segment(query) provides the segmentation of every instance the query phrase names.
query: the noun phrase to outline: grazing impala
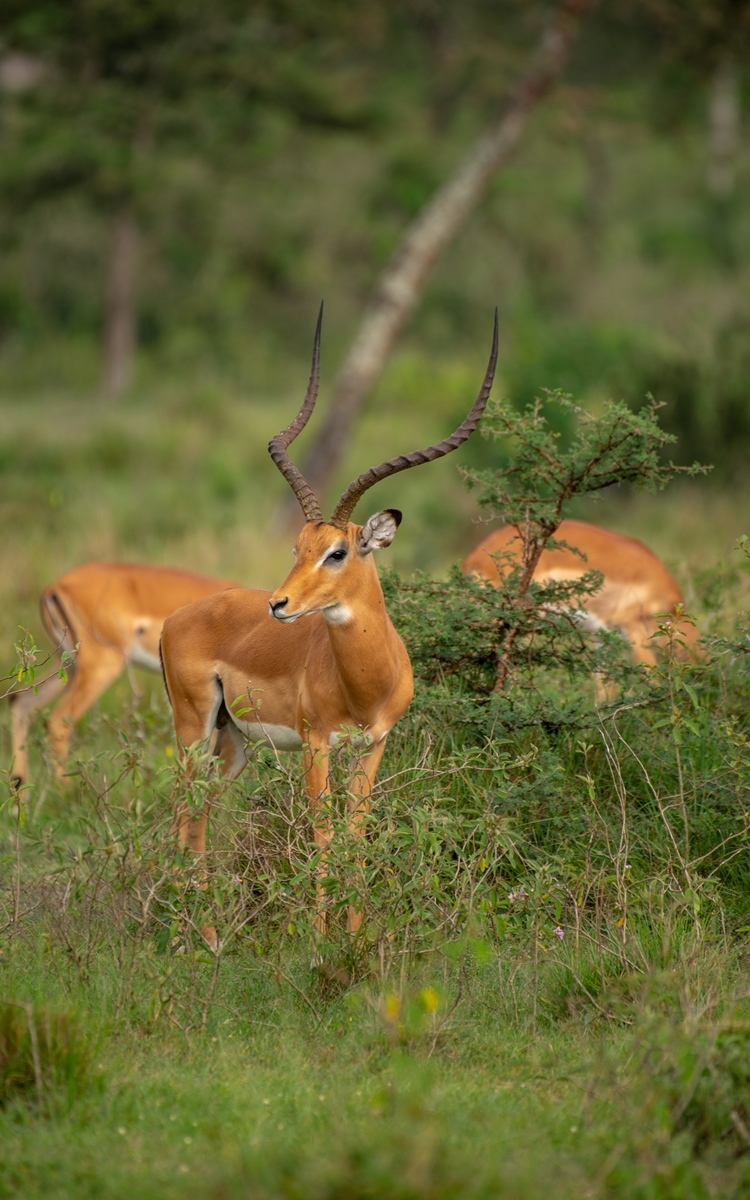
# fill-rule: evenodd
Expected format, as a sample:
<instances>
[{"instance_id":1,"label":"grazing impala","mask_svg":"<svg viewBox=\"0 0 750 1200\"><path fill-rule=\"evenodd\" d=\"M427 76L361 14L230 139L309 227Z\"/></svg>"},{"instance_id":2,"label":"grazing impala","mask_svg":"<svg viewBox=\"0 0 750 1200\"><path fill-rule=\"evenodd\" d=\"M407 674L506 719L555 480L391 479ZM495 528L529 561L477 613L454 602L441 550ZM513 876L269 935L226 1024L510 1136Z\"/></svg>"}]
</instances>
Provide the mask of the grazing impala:
<instances>
[{"instance_id":1,"label":"grazing impala","mask_svg":"<svg viewBox=\"0 0 750 1200\"><path fill-rule=\"evenodd\" d=\"M56 651L77 652L67 671L67 682L54 672L33 688L24 689L11 695L13 779L18 788L27 781L27 740L33 714L39 708L62 696L49 718L48 737L56 772L62 778L74 725L130 664L159 671L159 640L164 619L179 607L198 599L236 585L186 571L150 565L104 562L85 564L72 569L43 590L40 602L42 622Z\"/></svg>"},{"instance_id":2,"label":"grazing impala","mask_svg":"<svg viewBox=\"0 0 750 1200\"><path fill-rule=\"evenodd\" d=\"M603 584L597 592L582 599L581 606L592 623L620 631L629 641L635 662L652 665L656 662L655 637L660 623L658 614L671 614L677 617L678 649L693 656L697 654L698 633L690 622L679 620L684 597L671 574L655 554L641 542L578 520L567 519L561 522L554 538L582 552L583 557L564 547L543 550L533 577L536 583L575 580L594 569L603 574ZM462 562L463 572L486 578L495 585L523 555L523 536L515 526L506 525L492 532Z\"/></svg>"},{"instance_id":3,"label":"grazing impala","mask_svg":"<svg viewBox=\"0 0 750 1200\"><path fill-rule=\"evenodd\" d=\"M378 511L360 527L349 520L359 500L372 485L396 473L439 458L460 446L476 428L489 397L497 355L497 313L490 359L478 398L465 420L450 437L426 449L392 459L363 473L347 488L327 522L310 487L287 455L288 446L304 427L312 412L318 391L321 309L314 342L312 369L305 400L296 419L270 442L269 452L300 503L306 521L295 545L296 562L286 580L275 592L235 590L201 600L174 614L164 624L161 646L163 668L179 744L210 746L223 774L235 778L246 765L245 741L268 743L280 750L302 750L305 783L322 863L333 832L325 801L329 791L329 749L350 734L358 754L349 788L348 814L351 831L361 837L369 798L388 734L413 699L413 678L409 656L388 615L372 552L391 545L402 518L397 510ZM195 851L205 851L206 810L190 819L184 806L177 819L181 841ZM324 896L319 882L317 926L325 929ZM347 927L355 933L362 917L350 906Z\"/></svg>"}]
</instances>

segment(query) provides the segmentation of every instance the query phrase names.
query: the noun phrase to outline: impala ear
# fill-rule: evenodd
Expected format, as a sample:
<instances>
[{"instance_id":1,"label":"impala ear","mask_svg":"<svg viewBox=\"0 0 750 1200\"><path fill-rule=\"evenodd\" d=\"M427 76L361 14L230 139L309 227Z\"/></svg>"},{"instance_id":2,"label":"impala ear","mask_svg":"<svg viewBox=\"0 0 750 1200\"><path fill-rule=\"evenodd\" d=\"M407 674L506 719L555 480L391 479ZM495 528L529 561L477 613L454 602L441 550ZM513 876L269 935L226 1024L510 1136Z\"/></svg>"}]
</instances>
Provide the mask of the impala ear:
<instances>
[{"instance_id":1,"label":"impala ear","mask_svg":"<svg viewBox=\"0 0 750 1200\"><path fill-rule=\"evenodd\" d=\"M384 510L371 516L359 533L357 540L357 548L360 554L364 556L374 550L387 547L392 543L402 519L402 513L398 510Z\"/></svg>"}]
</instances>

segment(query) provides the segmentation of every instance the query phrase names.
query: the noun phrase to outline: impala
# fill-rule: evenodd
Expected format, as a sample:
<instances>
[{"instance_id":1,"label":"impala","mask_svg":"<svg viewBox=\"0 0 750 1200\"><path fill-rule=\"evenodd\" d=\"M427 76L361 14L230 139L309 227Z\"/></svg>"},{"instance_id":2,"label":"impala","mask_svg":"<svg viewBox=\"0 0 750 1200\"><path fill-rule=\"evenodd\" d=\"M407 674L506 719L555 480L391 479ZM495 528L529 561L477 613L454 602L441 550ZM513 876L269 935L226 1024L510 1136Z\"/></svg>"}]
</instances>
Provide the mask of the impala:
<instances>
[{"instance_id":1,"label":"impala","mask_svg":"<svg viewBox=\"0 0 750 1200\"><path fill-rule=\"evenodd\" d=\"M26 782L28 770L26 745L33 714L39 708L61 697L48 722L48 738L56 774L62 778L74 725L130 664L159 672L159 640L164 619L176 609L195 600L236 585L186 571L144 564L108 562L90 563L73 568L43 590L40 601L41 617L47 634L57 653L64 651L75 655L66 672L67 680L55 672L36 685L11 695L13 780L18 788Z\"/></svg>"},{"instance_id":2,"label":"impala","mask_svg":"<svg viewBox=\"0 0 750 1200\"><path fill-rule=\"evenodd\" d=\"M535 583L575 580L594 569L602 573L603 581L599 591L580 600L588 624L618 630L628 639L635 662L653 665L656 661L656 636L663 615L672 615L676 623L678 652L696 656L698 633L690 622L682 620L683 595L673 577L657 556L641 542L578 520L567 519L561 522L554 538L575 549L553 548L543 550L533 576ZM487 579L497 585L523 555L524 537L515 526L507 525L492 532L464 560L461 570Z\"/></svg>"},{"instance_id":3,"label":"impala","mask_svg":"<svg viewBox=\"0 0 750 1200\"><path fill-rule=\"evenodd\" d=\"M210 748L221 772L234 779L246 764L246 741L302 752L304 777L322 875L332 831L327 799L330 792L329 751L345 735L355 747L356 758L348 790L348 819L351 832L361 838L372 788L388 734L412 701L413 679L409 656L387 613L372 552L390 546L402 518L394 508L375 513L361 527L350 520L357 503L372 485L396 473L439 458L459 447L475 430L489 398L497 356L497 313L491 355L479 395L465 420L450 437L424 450L394 458L361 474L344 492L327 522L313 491L287 455L287 448L307 424L317 398L322 305L314 341L311 375L303 405L296 419L268 444L271 457L291 487L306 519L296 542L296 563L277 591L233 590L200 600L166 619L160 651L178 741L183 749L197 743ZM207 811L189 818L185 804L176 818L181 842L196 852L205 851ZM322 932L326 924L322 883L319 877L316 926ZM362 916L350 905L348 931L356 933ZM215 932L203 931L208 940L215 940Z\"/></svg>"}]
</instances>

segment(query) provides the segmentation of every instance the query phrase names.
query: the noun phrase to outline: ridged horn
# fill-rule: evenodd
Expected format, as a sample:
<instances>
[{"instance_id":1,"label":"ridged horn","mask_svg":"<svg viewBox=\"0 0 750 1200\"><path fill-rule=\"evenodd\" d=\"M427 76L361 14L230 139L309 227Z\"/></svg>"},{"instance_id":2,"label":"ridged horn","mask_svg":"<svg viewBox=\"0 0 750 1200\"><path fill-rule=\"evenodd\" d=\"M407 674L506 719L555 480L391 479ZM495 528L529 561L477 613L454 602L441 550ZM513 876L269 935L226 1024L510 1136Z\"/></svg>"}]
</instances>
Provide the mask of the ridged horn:
<instances>
[{"instance_id":1,"label":"ridged horn","mask_svg":"<svg viewBox=\"0 0 750 1200\"><path fill-rule=\"evenodd\" d=\"M312 489L286 452L289 445L304 428L314 408L318 393L319 375L320 341L324 306L321 301L313 347L311 372L304 402L297 416L286 428L269 441L268 450L274 462L292 489L301 507L307 521L323 520L319 503Z\"/></svg>"},{"instance_id":2,"label":"ridged horn","mask_svg":"<svg viewBox=\"0 0 750 1200\"><path fill-rule=\"evenodd\" d=\"M474 432L487 404L494 377L498 351L498 312L496 308L495 313L492 349L483 383L476 401L465 419L452 435L435 445L409 454L398 456L364 472L345 491L335 507L330 523L338 528L345 529L357 504L366 491L376 483L394 474L439 458L458 448Z\"/></svg>"}]
</instances>

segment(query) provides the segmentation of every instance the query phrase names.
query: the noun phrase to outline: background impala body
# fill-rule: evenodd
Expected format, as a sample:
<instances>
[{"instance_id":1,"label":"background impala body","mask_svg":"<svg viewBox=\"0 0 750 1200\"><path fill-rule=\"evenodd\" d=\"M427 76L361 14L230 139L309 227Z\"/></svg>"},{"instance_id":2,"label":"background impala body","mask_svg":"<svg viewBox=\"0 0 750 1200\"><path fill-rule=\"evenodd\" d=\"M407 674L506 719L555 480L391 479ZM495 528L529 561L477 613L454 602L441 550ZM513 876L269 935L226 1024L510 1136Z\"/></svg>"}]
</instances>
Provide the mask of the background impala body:
<instances>
[{"instance_id":1,"label":"background impala body","mask_svg":"<svg viewBox=\"0 0 750 1200\"><path fill-rule=\"evenodd\" d=\"M236 585L187 571L145 564L97 562L76 566L44 589L40 599L41 618L47 634L56 651L78 652L67 669L67 683L54 672L35 686L11 695L13 778L18 786L26 782L28 771L26 745L33 714L39 708L61 697L49 718L48 738L57 775L62 776L74 726L129 664L159 671L159 641L166 616L187 603Z\"/></svg>"},{"instance_id":2,"label":"background impala body","mask_svg":"<svg viewBox=\"0 0 750 1200\"><path fill-rule=\"evenodd\" d=\"M659 614L675 614L678 622L678 641L684 642L686 653L697 654L698 632L690 622L678 620L683 598L681 590L661 560L640 541L578 520L566 519L559 526L554 538L582 552L585 557L563 547L543 551L533 577L535 582L575 580L594 569L603 575L602 587L594 594L582 599L581 607L589 618L607 628L619 630L629 641L635 662L655 664L658 639L654 637L661 622ZM462 571L483 577L496 584L523 555L523 538L515 526L506 525L492 532L462 562Z\"/></svg>"},{"instance_id":3,"label":"background impala body","mask_svg":"<svg viewBox=\"0 0 750 1200\"><path fill-rule=\"evenodd\" d=\"M245 739L266 741L280 750L300 749L317 845L324 853L333 833L325 801L330 791L329 752L343 734L353 732L358 753L349 787L349 816L351 831L361 836L371 791L389 732L412 700L413 678L408 654L388 615L371 552L390 545L402 518L395 509L376 513L362 527L349 521L355 506L368 487L394 473L443 456L465 441L476 427L489 397L497 354L497 316L490 360L478 398L466 419L450 438L429 448L393 459L360 475L341 497L329 522L324 520L317 499L285 451L312 413L318 386L322 306L315 337L312 371L305 401L295 421L269 444L270 454L294 491L307 519L296 543L296 562L285 582L273 593L240 590L202 600L176 613L165 622L161 646L163 668L178 740L184 748L196 743L210 747L224 775L237 776L245 764ZM206 811L190 819L184 806L177 820L181 840L195 851L205 851ZM324 895L319 884L318 928L325 928ZM359 928L360 914L349 908L349 931ZM215 931L205 930L206 940L215 941Z\"/></svg>"}]
</instances>

